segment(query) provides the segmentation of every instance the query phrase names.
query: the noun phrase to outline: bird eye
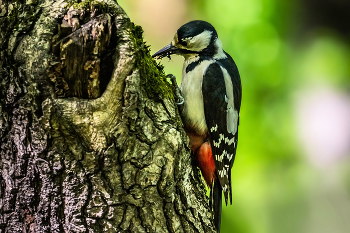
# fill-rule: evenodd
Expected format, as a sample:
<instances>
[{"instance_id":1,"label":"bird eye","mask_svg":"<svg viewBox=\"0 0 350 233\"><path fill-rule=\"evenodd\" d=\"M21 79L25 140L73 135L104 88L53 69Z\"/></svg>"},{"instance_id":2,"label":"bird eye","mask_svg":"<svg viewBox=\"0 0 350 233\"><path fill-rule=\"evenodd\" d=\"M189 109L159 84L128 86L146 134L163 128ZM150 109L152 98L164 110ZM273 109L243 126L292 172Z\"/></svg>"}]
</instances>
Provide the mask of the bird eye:
<instances>
[{"instance_id":1,"label":"bird eye","mask_svg":"<svg viewBox=\"0 0 350 233\"><path fill-rule=\"evenodd\" d=\"M182 39L184 40L181 40L180 44L184 46L188 46L186 45L188 44L186 39Z\"/></svg>"}]
</instances>

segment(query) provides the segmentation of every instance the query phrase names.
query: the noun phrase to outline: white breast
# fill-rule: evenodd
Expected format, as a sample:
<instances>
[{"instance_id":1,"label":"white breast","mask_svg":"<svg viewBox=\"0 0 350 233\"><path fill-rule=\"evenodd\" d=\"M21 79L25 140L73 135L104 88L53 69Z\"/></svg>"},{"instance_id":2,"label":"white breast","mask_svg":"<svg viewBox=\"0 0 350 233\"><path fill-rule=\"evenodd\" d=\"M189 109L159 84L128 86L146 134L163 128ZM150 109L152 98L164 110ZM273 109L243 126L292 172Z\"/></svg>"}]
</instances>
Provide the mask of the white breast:
<instances>
[{"instance_id":1,"label":"white breast","mask_svg":"<svg viewBox=\"0 0 350 233\"><path fill-rule=\"evenodd\" d=\"M204 60L192 70L186 74L186 69L189 64L199 59L198 57L185 59L185 62L183 68L183 72L181 84L180 88L183 96L185 100L184 105L183 114L184 120L184 124L189 127L197 129L197 134L205 134L208 130L205 119L203 98L202 93L202 86L203 76L206 70L210 64L216 62L213 60Z\"/></svg>"}]
</instances>

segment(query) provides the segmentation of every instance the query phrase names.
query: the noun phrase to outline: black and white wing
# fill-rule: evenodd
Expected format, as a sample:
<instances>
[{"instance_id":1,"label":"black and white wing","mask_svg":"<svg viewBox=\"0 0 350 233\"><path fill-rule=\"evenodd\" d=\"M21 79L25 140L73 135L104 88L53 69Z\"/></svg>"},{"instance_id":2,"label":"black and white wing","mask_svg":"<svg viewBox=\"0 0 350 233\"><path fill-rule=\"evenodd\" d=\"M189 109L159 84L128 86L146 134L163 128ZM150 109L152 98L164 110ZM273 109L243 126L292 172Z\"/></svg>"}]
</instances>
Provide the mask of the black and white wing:
<instances>
[{"instance_id":1,"label":"black and white wing","mask_svg":"<svg viewBox=\"0 0 350 233\"><path fill-rule=\"evenodd\" d=\"M208 129L210 142L217 172L216 175L224 192L226 206L228 201L228 196L230 193L230 201L232 205L231 175L231 168L234 162L237 144L238 134L239 109L240 105L240 80L238 89L235 85L235 79L240 77L232 77L231 70L224 68L220 62L216 62L211 64L206 71L203 78L202 89L206 122ZM239 98L239 106L237 106L237 98ZM232 65L236 67L232 59L233 64Z\"/></svg>"}]
</instances>

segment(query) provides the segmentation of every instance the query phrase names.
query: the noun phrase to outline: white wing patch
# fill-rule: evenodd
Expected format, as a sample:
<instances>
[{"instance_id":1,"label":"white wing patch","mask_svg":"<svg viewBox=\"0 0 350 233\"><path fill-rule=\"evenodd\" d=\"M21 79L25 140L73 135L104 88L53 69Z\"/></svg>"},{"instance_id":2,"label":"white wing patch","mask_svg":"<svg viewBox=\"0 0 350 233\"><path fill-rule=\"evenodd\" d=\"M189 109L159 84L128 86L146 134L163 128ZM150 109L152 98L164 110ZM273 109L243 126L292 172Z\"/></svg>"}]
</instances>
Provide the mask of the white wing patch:
<instances>
[{"instance_id":1,"label":"white wing patch","mask_svg":"<svg viewBox=\"0 0 350 233\"><path fill-rule=\"evenodd\" d=\"M234 137L230 139L226 137L225 139L225 143L229 145L232 145L230 144L235 143L235 137Z\"/></svg>"},{"instance_id":2,"label":"white wing patch","mask_svg":"<svg viewBox=\"0 0 350 233\"><path fill-rule=\"evenodd\" d=\"M223 170L218 170L218 173L221 178L225 177L225 175L228 179L229 169L229 167L226 167L226 166L221 169Z\"/></svg>"},{"instance_id":3,"label":"white wing patch","mask_svg":"<svg viewBox=\"0 0 350 233\"><path fill-rule=\"evenodd\" d=\"M217 123L216 126L211 128L210 131L212 132L216 132L218 128L218 127Z\"/></svg>"},{"instance_id":4,"label":"white wing patch","mask_svg":"<svg viewBox=\"0 0 350 233\"><path fill-rule=\"evenodd\" d=\"M234 134L237 132L238 114L237 110L235 110L234 105L233 86L231 78L226 69L224 69L221 65L221 69L223 73L224 77L225 84L226 90L226 94L225 99L227 102L227 131L230 133Z\"/></svg>"},{"instance_id":5,"label":"white wing patch","mask_svg":"<svg viewBox=\"0 0 350 233\"><path fill-rule=\"evenodd\" d=\"M233 157L233 154L227 154L227 157L229 161L231 161Z\"/></svg>"},{"instance_id":6,"label":"white wing patch","mask_svg":"<svg viewBox=\"0 0 350 233\"><path fill-rule=\"evenodd\" d=\"M224 140L224 136L225 135L221 134L219 136L218 142L215 142L215 140L213 140L213 143L215 147L219 148L222 140L223 142Z\"/></svg>"},{"instance_id":7,"label":"white wing patch","mask_svg":"<svg viewBox=\"0 0 350 233\"><path fill-rule=\"evenodd\" d=\"M228 153L226 150L224 150L221 155L215 155L216 162L217 161L222 162L225 156L227 157L229 161L231 161L233 157L233 154ZM227 166L228 168L228 165L224 165Z\"/></svg>"},{"instance_id":8,"label":"white wing patch","mask_svg":"<svg viewBox=\"0 0 350 233\"><path fill-rule=\"evenodd\" d=\"M220 147L221 141L224 141L226 144L231 145L233 142L235 146L235 137L234 137L230 139L226 137L225 138L223 134L219 134L219 138L217 142L214 139L213 142L214 146L218 148ZM211 132L213 132L212 130Z\"/></svg>"}]
</instances>

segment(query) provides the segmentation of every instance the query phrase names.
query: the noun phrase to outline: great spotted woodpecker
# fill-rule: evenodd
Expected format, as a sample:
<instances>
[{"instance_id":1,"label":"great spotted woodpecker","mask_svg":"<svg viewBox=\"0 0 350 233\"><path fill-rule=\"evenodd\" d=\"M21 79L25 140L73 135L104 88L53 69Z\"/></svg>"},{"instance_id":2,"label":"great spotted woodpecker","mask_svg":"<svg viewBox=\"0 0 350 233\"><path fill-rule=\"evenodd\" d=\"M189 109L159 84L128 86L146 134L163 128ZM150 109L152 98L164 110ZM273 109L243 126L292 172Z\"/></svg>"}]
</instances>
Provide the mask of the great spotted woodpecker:
<instances>
[{"instance_id":1,"label":"great spotted woodpecker","mask_svg":"<svg viewBox=\"0 0 350 233\"><path fill-rule=\"evenodd\" d=\"M214 27L207 22L196 20L188 23L180 27L174 37L171 43L153 55L153 57L158 58L169 57L173 54L181 55L185 58L182 75L182 79L180 87L181 93L184 99L183 107L180 113L183 121L186 132L189 136L191 149L197 158L198 164L207 185L211 188L210 203L211 208L214 213L214 223L218 232L220 232L221 218L222 190L224 193L226 206L229 198L232 206L231 168L234 161L236 152L238 135L239 116L241 101L241 82L239 73L236 65L231 56L224 51L220 40Z\"/></svg>"}]
</instances>

